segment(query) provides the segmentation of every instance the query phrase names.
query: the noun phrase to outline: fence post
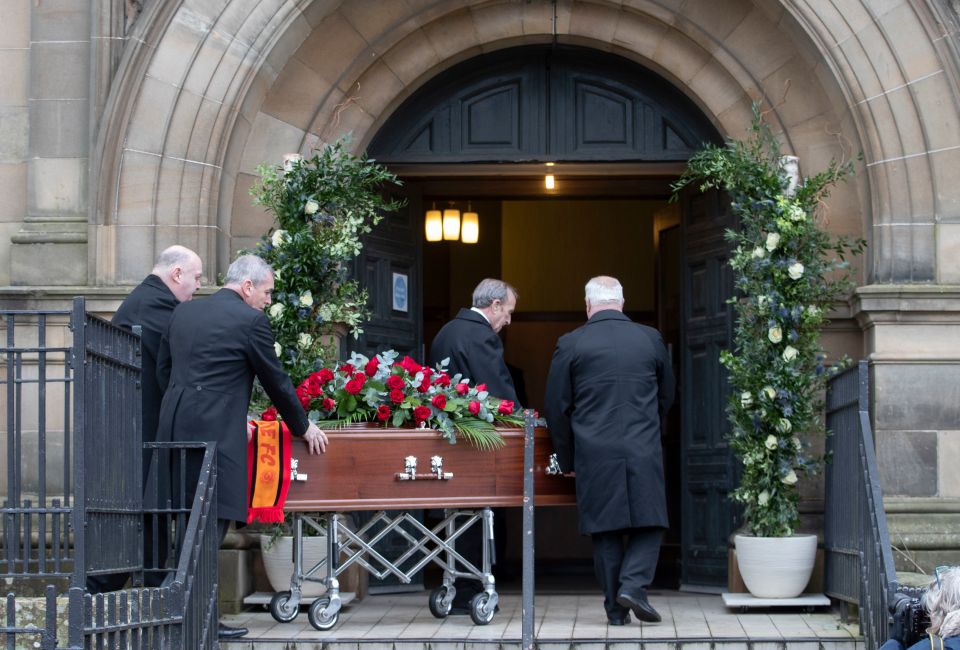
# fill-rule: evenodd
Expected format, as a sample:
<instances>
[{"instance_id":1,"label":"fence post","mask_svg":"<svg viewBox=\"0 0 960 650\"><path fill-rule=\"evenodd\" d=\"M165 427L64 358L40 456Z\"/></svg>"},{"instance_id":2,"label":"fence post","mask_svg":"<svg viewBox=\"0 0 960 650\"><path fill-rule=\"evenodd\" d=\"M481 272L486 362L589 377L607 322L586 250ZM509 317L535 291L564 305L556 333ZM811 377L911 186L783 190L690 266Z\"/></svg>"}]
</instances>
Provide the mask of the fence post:
<instances>
[{"instance_id":1,"label":"fence post","mask_svg":"<svg viewBox=\"0 0 960 650\"><path fill-rule=\"evenodd\" d=\"M532 409L525 409L524 414L524 450L523 511L522 515L523 529L522 556L522 608L521 631L521 650L534 650L534 623L535 619L534 600L535 585L534 578L534 481L535 419Z\"/></svg>"},{"instance_id":2,"label":"fence post","mask_svg":"<svg viewBox=\"0 0 960 650\"><path fill-rule=\"evenodd\" d=\"M86 515L84 458L85 452L84 438L86 430L85 413L86 401L85 397L86 383L86 313L84 296L74 297L70 326L73 333L73 341L71 363L74 375L74 430L73 455L74 501L71 519L74 544L74 567L71 579L71 588L85 589L86 579L85 527Z\"/></svg>"}]
</instances>

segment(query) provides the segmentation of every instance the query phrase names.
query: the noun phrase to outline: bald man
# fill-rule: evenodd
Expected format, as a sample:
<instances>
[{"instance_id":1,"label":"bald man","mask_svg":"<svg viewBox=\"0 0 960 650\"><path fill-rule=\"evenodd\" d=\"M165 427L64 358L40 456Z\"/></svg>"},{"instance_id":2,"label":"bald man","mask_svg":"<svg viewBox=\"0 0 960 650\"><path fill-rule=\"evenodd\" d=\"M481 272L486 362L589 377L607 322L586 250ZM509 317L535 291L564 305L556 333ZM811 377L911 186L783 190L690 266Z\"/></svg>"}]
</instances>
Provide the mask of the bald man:
<instances>
[{"instance_id":1,"label":"bald man","mask_svg":"<svg viewBox=\"0 0 960 650\"><path fill-rule=\"evenodd\" d=\"M141 326L142 364L142 441L150 442L156 441L160 409L163 393L156 376L157 358L161 337L166 330L174 308L182 302L190 300L201 285L202 261L195 252L183 246L174 245L161 252L150 274L124 300L113 317L112 323L130 331L136 325ZM127 573L91 577L87 583L88 592L95 593L120 589L129 577ZM145 530L146 553L145 561L151 565L152 534L149 525ZM148 573L145 579L147 586L158 586L163 576ZM143 479L146 486L150 455L143 454ZM165 557L165 545L160 544L160 552Z\"/></svg>"}]
</instances>

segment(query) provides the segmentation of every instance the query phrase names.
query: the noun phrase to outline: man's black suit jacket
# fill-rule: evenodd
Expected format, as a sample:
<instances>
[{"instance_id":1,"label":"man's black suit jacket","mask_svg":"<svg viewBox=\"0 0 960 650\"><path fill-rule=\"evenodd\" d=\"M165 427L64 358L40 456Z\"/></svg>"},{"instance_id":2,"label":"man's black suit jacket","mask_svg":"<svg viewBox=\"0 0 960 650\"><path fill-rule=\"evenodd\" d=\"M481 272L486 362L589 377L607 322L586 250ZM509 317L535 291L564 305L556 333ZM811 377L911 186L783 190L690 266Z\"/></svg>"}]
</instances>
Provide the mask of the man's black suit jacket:
<instances>
[{"instance_id":1,"label":"man's black suit jacket","mask_svg":"<svg viewBox=\"0 0 960 650\"><path fill-rule=\"evenodd\" d=\"M166 332L172 313L179 302L170 290L157 275L150 274L126 297L112 319L112 323L129 330L136 325L141 325L142 367L142 440L146 441L156 441L160 407L163 393L157 379L157 360L162 336Z\"/></svg>"},{"instance_id":2,"label":"man's black suit jacket","mask_svg":"<svg viewBox=\"0 0 960 650\"><path fill-rule=\"evenodd\" d=\"M218 518L245 522L247 515L247 416L253 381L256 376L294 435L302 437L308 426L308 421L288 376L281 367L274 348L274 338L266 314L247 305L236 291L224 288L209 298L182 303L174 312L161 345L157 379L166 389L161 407L159 433L175 441L215 441L217 445L219 487Z\"/></svg>"},{"instance_id":3,"label":"man's black suit jacket","mask_svg":"<svg viewBox=\"0 0 960 650\"><path fill-rule=\"evenodd\" d=\"M448 369L451 375L460 373L474 384L486 383L489 395L513 401L519 409L519 404L513 382L504 360L502 342L484 316L470 309L462 308L455 318L443 326L431 344L429 363L434 366L445 358L449 358Z\"/></svg>"}]
</instances>

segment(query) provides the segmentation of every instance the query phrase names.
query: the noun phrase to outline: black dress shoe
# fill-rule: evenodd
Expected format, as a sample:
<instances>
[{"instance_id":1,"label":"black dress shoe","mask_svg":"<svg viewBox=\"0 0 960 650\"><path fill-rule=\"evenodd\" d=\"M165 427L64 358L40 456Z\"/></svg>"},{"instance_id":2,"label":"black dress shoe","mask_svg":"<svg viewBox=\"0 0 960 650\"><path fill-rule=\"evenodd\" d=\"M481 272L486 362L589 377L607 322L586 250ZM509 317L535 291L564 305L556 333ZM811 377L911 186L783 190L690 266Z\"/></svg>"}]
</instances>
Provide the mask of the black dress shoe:
<instances>
[{"instance_id":1,"label":"black dress shoe","mask_svg":"<svg viewBox=\"0 0 960 650\"><path fill-rule=\"evenodd\" d=\"M624 614L622 617L608 616L608 624L612 626L622 626L630 623L631 620L629 614Z\"/></svg>"},{"instance_id":2,"label":"black dress shoe","mask_svg":"<svg viewBox=\"0 0 960 650\"><path fill-rule=\"evenodd\" d=\"M638 619L645 622L661 622L661 616L649 603L645 595L637 595L626 592L621 592L617 597L616 601L619 605L629 608Z\"/></svg>"},{"instance_id":3,"label":"black dress shoe","mask_svg":"<svg viewBox=\"0 0 960 650\"><path fill-rule=\"evenodd\" d=\"M248 628L244 627L239 627L229 626L223 623L219 623L218 628L218 638L223 639L240 638L248 633Z\"/></svg>"}]
</instances>

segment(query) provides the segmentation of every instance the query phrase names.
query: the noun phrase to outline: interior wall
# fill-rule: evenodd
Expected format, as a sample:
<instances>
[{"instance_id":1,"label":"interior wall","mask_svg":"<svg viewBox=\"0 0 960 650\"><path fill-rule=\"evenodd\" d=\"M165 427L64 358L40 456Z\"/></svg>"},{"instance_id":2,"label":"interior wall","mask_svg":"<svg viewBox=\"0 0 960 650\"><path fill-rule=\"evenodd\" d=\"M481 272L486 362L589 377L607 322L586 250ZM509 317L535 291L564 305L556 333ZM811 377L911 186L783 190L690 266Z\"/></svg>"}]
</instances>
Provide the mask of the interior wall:
<instances>
[{"instance_id":1,"label":"interior wall","mask_svg":"<svg viewBox=\"0 0 960 650\"><path fill-rule=\"evenodd\" d=\"M654 233L655 213L664 207L664 201L614 200L514 200L502 202L502 278L517 286L520 296L513 323L503 332L506 361L523 370L523 382L528 401L525 405L542 410L549 366L557 339L586 321L583 289L587 280L597 275L613 275L624 285L625 310L641 314L642 319L651 318L656 306L656 291Z\"/></svg>"},{"instance_id":2,"label":"interior wall","mask_svg":"<svg viewBox=\"0 0 960 650\"><path fill-rule=\"evenodd\" d=\"M597 275L612 275L622 281L627 310L652 311L655 305L654 276L655 263L652 234L653 213L663 204L659 201L575 200L525 200L503 202L502 276L518 288L521 296L517 312L545 312L584 311L583 288L586 281Z\"/></svg>"}]
</instances>

